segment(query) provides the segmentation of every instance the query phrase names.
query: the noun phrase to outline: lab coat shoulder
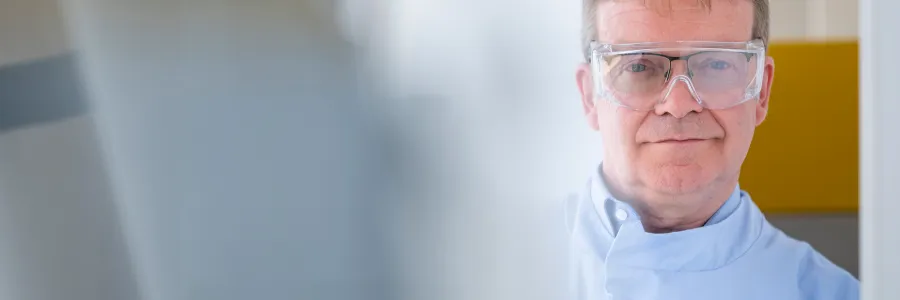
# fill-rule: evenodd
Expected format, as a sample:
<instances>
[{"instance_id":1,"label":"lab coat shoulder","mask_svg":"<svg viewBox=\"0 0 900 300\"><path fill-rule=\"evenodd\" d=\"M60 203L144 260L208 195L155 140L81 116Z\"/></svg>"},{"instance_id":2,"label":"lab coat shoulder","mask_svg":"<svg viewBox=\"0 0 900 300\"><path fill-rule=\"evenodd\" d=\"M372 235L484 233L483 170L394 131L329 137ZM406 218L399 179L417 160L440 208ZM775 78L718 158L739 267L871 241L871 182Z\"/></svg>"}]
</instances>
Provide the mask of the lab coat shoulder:
<instances>
[{"instance_id":1,"label":"lab coat shoulder","mask_svg":"<svg viewBox=\"0 0 900 300\"><path fill-rule=\"evenodd\" d=\"M793 273L797 281L797 288L803 300L854 300L859 299L859 281L849 273L826 258L809 244L792 238L768 223L762 234L764 238L760 240L758 246L762 252L772 255L766 259L775 263L775 265L788 266L792 270L782 270Z\"/></svg>"},{"instance_id":2,"label":"lab coat shoulder","mask_svg":"<svg viewBox=\"0 0 900 300\"><path fill-rule=\"evenodd\" d=\"M804 299L829 300L854 300L859 299L860 295L859 286L859 281L849 273L833 263L806 243L800 242L804 250L805 254L799 264L798 275L798 285Z\"/></svg>"}]
</instances>

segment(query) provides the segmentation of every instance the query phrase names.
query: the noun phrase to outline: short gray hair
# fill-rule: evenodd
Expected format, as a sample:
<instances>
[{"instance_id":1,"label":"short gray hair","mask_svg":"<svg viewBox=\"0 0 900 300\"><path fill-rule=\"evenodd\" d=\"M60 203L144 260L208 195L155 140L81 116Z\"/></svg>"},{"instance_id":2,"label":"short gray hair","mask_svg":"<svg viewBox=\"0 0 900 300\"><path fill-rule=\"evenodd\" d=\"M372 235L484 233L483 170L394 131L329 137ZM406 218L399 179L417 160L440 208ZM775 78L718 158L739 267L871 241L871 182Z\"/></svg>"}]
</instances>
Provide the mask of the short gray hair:
<instances>
[{"instance_id":1,"label":"short gray hair","mask_svg":"<svg viewBox=\"0 0 900 300\"><path fill-rule=\"evenodd\" d=\"M601 2L611 0L583 0L582 50L586 62L590 62L590 43L598 38L597 21L597 13L598 7ZM770 23L769 8L768 0L746 0L753 2L754 8L754 21L751 39L761 39L767 47L768 44ZM708 9L711 7L711 0L696 0L698 4ZM673 0L642 0L646 6L647 2L671 1ZM624 1L622 0L612 0L615 1Z\"/></svg>"}]
</instances>

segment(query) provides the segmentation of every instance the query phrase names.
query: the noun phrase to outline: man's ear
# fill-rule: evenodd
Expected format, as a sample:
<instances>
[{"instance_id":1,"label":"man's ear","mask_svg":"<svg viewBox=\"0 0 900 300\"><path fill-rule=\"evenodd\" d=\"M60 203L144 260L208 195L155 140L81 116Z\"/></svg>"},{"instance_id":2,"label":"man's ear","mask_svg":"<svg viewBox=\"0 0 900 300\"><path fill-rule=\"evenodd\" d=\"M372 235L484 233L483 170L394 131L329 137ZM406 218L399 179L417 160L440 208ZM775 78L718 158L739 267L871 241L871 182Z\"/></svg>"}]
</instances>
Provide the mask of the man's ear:
<instances>
[{"instance_id":1,"label":"man's ear","mask_svg":"<svg viewBox=\"0 0 900 300\"><path fill-rule=\"evenodd\" d=\"M576 78L581 98L584 113L590 127L594 130L599 130L599 127L597 115L597 108L595 104L593 86L594 88L590 65L586 63L581 63L576 72Z\"/></svg>"},{"instance_id":2,"label":"man's ear","mask_svg":"<svg viewBox=\"0 0 900 300\"><path fill-rule=\"evenodd\" d=\"M771 57L767 57L765 62L762 86L756 108L756 126L759 126L765 120L769 106L771 93L771 90L774 77L774 59Z\"/></svg>"}]
</instances>

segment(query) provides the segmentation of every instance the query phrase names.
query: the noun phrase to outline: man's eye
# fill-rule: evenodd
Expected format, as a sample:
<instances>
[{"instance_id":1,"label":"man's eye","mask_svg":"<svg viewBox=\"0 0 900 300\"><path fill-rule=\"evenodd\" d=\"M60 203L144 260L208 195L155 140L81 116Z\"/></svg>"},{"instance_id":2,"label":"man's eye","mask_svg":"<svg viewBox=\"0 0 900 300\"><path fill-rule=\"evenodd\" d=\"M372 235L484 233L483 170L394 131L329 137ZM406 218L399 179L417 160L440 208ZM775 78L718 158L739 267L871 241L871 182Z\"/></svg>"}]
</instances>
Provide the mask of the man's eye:
<instances>
[{"instance_id":1,"label":"man's eye","mask_svg":"<svg viewBox=\"0 0 900 300\"><path fill-rule=\"evenodd\" d=\"M632 65L631 63L628 69L627 67L627 71L632 72L642 72L646 70L647 68L646 64L634 63Z\"/></svg>"},{"instance_id":2,"label":"man's eye","mask_svg":"<svg viewBox=\"0 0 900 300\"><path fill-rule=\"evenodd\" d=\"M723 70L728 69L731 65L728 63L724 61L714 61L709 63L709 67L715 70Z\"/></svg>"}]
</instances>

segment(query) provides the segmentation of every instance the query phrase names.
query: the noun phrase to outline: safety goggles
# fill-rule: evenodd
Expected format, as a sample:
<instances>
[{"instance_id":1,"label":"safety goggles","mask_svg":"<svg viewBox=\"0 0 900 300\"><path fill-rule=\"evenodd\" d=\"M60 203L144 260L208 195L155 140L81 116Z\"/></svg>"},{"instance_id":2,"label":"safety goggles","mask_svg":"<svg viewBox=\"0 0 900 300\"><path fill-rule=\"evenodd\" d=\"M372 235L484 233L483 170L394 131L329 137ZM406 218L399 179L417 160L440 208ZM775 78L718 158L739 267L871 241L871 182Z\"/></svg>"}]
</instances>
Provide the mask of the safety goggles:
<instances>
[{"instance_id":1,"label":"safety goggles","mask_svg":"<svg viewBox=\"0 0 900 300\"><path fill-rule=\"evenodd\" d=\"M618 105L639 111L653 110L656 105L665 101L679 81L684 82L692 96L702 107L710 109L723 109L732 107L752 99L758 99L761 90L765 59L765 48L761 39L747 42L678 42L656 43L608 44L593 42L591 46L591 61L596 96L606 99Z\"/></svg>"}]
</instances>

